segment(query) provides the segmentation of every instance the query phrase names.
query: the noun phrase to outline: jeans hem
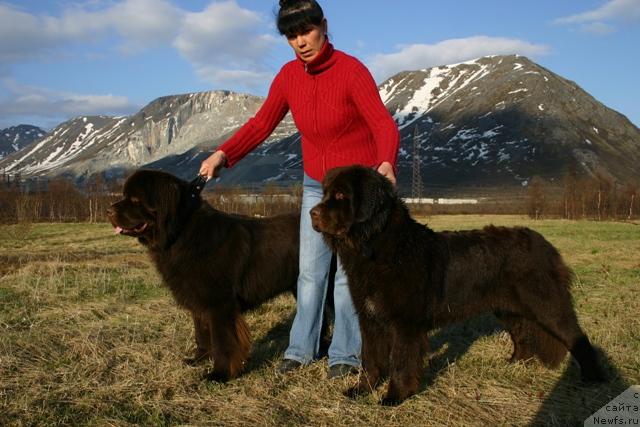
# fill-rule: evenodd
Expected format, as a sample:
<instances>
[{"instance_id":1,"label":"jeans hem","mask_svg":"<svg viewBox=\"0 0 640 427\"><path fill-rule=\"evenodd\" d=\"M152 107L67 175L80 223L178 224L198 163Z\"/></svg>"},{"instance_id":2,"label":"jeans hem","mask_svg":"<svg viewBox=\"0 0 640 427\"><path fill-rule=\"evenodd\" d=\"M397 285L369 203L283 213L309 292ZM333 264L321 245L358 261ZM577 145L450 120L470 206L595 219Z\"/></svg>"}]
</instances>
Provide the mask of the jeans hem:
<instances>
[{"instance_id":1,"label":"jeans hem","mask_svg":"<svg viewBox=\"0 0 640 427\"><path fill-rule=\"evenodd\" d=\"M361 363L359 360L355 360L351 358L352 359L343 359L331 360L329 363L329 367L340 364L348 365L352 366L356 368L361 368Z\"/></svg>"},{"instance_id":2,"label":"jeans hem","mask_svg":"<svg viewBox=\"0 0 640 427\"><path fill-rule=\"evenodd\" d=\"M310 359L291 354L285 353L282 359L286 359L293 360L300 363L305 366L310 364L311 362L312 364L313 359Z\"/></svg>"}]
</instances>

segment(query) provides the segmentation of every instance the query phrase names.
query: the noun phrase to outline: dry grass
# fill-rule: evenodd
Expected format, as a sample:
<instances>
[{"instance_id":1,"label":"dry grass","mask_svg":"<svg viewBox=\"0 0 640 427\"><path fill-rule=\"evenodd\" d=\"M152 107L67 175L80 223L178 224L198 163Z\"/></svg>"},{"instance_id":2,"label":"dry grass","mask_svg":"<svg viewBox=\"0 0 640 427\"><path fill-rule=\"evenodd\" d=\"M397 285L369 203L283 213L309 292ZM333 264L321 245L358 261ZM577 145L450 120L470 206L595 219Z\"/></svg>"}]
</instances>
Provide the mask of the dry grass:
<instances>
[{"instance_id":1,"label":"dry grass","mask_svg":"<svg viewBox=\"0 0 640 427\"><path fill-rule=\"evenodd\" d=\"M588 387L579 383L577 367L568 359L558 371L547 370L536 363L508 364L512 344L490 315L431 335L434 354L420 393L397 408L382 408L375 403L381 392L353 402L340 394L354 379L326 380L326 359L285 377L276 376L273 370L286 346L294 303L291 297L281 297L247 315L254 338L253 352L246 375L225 385L201 381L205 367L193 368L181 364L181 357L191 349L193 340L190 320L186 313L178 309L164 289L141 247L135 240L113 236L108 225L37 224L25 230L0 229L0 425L428 425L480 425L577 424L630 385L640 383L640 325L637 315L640 297L640 227L629 224L559 221L532 222L521 217L483 216L429 217L428 223L436 229L472 228L486 224L527 225L537 229L555 243L578 274L574 294L581 324L601 350L614 380L602 386Z\"/></svg>"}]
</instances>

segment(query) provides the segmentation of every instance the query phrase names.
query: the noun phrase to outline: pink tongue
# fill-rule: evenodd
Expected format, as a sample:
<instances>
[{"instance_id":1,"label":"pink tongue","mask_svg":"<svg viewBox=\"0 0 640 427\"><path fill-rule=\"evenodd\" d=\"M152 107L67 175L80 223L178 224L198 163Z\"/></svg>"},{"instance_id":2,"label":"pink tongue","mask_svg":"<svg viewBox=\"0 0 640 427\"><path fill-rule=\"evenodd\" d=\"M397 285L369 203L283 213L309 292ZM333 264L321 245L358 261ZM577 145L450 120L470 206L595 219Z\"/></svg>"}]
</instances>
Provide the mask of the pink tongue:
<instances>
[{"instance_id":1,"label":"pink tongue","mask_svg":"<svg viewBox=\"0 0 640 427\"><path fill-rule=\"evenodd\" d=\"M115 227L114 232L115 230L115 234L119 234L124 230L120 227Z\"/></svg>"}]
</instances>

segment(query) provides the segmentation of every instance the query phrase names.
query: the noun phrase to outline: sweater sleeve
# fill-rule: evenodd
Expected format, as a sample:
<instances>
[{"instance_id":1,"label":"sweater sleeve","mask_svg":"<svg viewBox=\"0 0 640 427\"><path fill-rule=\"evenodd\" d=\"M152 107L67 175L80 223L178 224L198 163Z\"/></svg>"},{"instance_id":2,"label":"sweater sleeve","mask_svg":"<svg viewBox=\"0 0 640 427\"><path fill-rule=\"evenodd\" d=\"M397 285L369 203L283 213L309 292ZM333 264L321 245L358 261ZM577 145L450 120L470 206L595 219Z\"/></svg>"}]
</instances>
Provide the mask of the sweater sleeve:
<instances>
[{"instance_id":1,"label":"sweater sleeve","mask_svg":"<svg viewBox=\"0 0 640 427\"><path fill-rule=\"evenodd\" d=\"M383 103L380 97L378 88L374 80L369 71L361 62L356 60L353 72L351 75L351 97L371 131L375 141L377 150L377 165L387 160L396 170L396 165L400 138L398 128L394 120Z\"/></svg>"},{"instance_id":2,"label":"sweater sleeve","mask_svg":"<svg viewBox=\"0 0 640 427\"><path fill-rule=\"evenodd\" d=\"M230 168L261 143L268 137L284 117L289 110L288 104L284 95L282 70L274 80L270 88L267 98L255 116L250 119L228 140L217 148L224 152L227 158L227 162L226 167Z\"/></svg>"}]
</instances>

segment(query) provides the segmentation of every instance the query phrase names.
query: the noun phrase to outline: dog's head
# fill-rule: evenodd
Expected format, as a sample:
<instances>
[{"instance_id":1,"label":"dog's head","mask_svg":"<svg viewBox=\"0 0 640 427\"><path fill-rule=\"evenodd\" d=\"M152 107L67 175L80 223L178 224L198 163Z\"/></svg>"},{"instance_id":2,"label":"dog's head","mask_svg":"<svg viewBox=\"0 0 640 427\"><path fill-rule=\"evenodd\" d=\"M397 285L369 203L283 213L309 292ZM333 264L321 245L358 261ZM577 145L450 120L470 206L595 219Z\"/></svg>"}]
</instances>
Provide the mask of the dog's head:
<instances>
[{"instance_id":1,"label":"dog's head","mask_svg":"<svg viewBox=\"0 0 640 427\"><path fill-rule=\"evenodd\" d=\"M311 210L312 225L315 230L338 239L360 237L365 238L381 230L388 218L391 209L397 199L393 186L387 178L370 168L359 166L350 166L332 169L326 175L323 181L323 200Z\"/></svg>"},{"instance_id":2,"label":"dog's head","mask_svg":"<svg viewBox=\"0 0 640 427\"><path fill-rule=\"evenodd\" d=\"M146 170L140 170L131 175L124 184L122 200L115 203L107 210L108 217L117 233L138 238L141 243L154 247L165 248L174 241L188 217L202 202L199 192L201 183L189 183L165 172Z\"/></svg>"}]
</instances>

